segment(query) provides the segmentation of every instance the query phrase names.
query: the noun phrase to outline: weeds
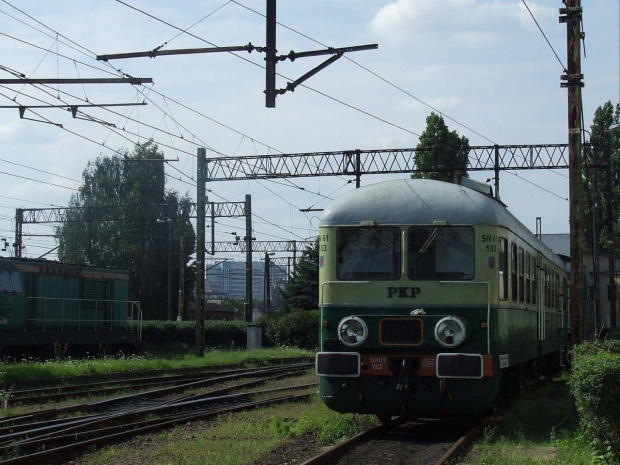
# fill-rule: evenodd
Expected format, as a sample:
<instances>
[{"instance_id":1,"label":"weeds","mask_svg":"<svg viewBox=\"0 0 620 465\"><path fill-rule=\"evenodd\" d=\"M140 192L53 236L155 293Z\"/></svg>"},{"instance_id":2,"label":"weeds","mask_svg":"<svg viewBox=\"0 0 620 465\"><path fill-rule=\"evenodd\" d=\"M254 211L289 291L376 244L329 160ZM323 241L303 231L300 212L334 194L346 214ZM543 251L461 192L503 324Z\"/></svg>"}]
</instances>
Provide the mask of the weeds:
<instances>
[{"instance_id":1,"label":"weeds","mask_svg":"<svg viewBox=\"0 0 620 465\"><path fill-rule=\"evenodd\" d=\"M232 351L214 350L206 352L204 357L198 357L192 354L177 353L155 356L147 352L138 355L94 356L78 359L74 359L68 356L53 360L42 361L33 358L24 360L19 363L0 362L0 380L5 386L10 383L31 381L41 379L49 380L53 379L74 376L101 375L156 370L162 371L183 368L200 367L241 363L251 366L265 365L280 358L311 356L309 352L299 350L258 349L254 350L236 350Z\"/></svg>"},{"instance_id":2,"label":"weeds","mask_svg":"<svg viewBox=\"0 0 620 465\"><path fill-rule=\"evenodd\" d=\"M518 400L506 410L494 425L486 427L478 443L474 445L466 463L473 465L492 464L497 465L522 465L540 463L576 465L588 465L594 462L588 442L582 436L572 416L572 400L565 378L548 382L533 394L528 395Z\"/></svg>"}]
</instances>

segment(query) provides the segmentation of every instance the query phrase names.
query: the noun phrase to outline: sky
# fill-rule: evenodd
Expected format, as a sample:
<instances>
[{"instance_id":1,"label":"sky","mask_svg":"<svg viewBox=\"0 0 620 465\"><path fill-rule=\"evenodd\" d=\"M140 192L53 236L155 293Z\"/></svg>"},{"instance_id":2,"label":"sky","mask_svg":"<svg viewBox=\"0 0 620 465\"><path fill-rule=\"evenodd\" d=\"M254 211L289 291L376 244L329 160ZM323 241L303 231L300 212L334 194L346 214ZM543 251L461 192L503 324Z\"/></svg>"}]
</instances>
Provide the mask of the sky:
<instances>
[{"instance_id":1,"label":"sky","mask_svg":"<svg viewBox=\"0 0 620 465\"><path fill-rule=\"evenodd\" d=\"M264 54L256 52L221 53L96 61L96 55L144 51L246 45L265 46L265 0L132 0L120 1L106 0L0 0L0 79L10 79L18 72L29 78L111 78L124 74L153 80L153 84L0 85L0 106L148 103L144 106L82 107L92 120L75 119L63 108L27 109L22 120L18 108L0 108L0 236L10 245L14 242L15 208L64 207L77 191L87 164L153 138L167 158L167 187L196 199L196 148L205 146L208 157L416 147L431 111L441 114L449 128L468 138L471 145L567 144L567 90L560 85L566 58L566 25L558 21L562 1L472 0L280 0L277 5L277 54L377 43L379 49L349 53L292 91L277 97L276 108L265 108ZM253 229L257 240L311 240L316 235L321 212L300 210L325 208L331 200L356 187L349 176L266 181L233 181L208 183L210 202L242 202L247 194L252 195ZM584 40L582 50L584 128L589 129L596 108L608 101L620 102L620 8L618 0L582 0ZM568 170L501 172L500 185L501 199L521 222L533 231L540 216L543 234L569 232ZM54 248L53 225L25 226L23 257L40 257ZM279 62L276 88L282 88L328 58L324 56ZM217 241L227 241L244 232L244 219L220 218L215 227ZM361 176L362 185L405 176L392 175ZM471 178L485 182L492 172L471 172ZM216 256L243 261L243 253ZM45 258L56 259L53 251Z\"/></svg>"}]
</instances>

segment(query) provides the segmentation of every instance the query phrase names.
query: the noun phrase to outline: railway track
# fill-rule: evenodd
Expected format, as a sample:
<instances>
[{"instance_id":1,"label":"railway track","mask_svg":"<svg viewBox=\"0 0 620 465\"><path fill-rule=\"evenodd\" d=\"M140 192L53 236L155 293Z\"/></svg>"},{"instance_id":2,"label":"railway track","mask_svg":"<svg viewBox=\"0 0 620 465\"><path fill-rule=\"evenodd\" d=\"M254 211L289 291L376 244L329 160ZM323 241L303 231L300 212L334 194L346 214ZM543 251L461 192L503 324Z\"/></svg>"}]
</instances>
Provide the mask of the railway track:
<instances>
[{"instance_id":1,"label":"railway track","mask_svg":"<svg viewBox=\"0 0 620 465\"><path fill-rule=\"evenodd\" d=\"M230 375L241 375L256 372L257 368L240 368L216 369L210 368L202 370L190 369L192 370L181 369L179 373L170 374L157 372L144 376L123 379L107 380L96 382L82 382L83 378L68 379L68 384L40 387L26 387L17 389L13 386L9 389L5 387L10 393L10 401L11 405L46 403L60 401L69 398L76 398L90 396L95 392L99 395L106 396L123 391L144 389L159 386L182 386L194 381L199 381L208 378L215 378ZM292 367L309 365L301 363L297 364L285 365Z\"/></svg>"},{"instance_id":2,"label":"railway track","mask_svg":"<svg viewBox=\"0 0 620 465\"><path fill-rule=\"evenodd\" d=\"M266 373L258 379L237 384L205 393L170 397L156 401L157 396L144 398L142 394L114 399L16 417L7 417L0 422L0 464L41 463L41 459L75 452L87 447L122 440L131 436L156 431L183 423L205 419L225 413L273 404L305 399L312 396L313 392L297 392L311 390L316 384L303 384L263 390L254 390L231 394L230 391L253 388L259 383L288 376L292 373L299 373L307 368L298 367L298 371L269 369L260 371ZM172 388L166 388L161 391L168 391Z\"/></svg>"},{"instance_id":3,"label":"railway track","mask_svg":"<svg viewBox=\"0 0 620 465\"><path fill-rule=\"evenodd\" d=\"M250 378L255 380L241 384L234 384L205 395L211 395L215 392L219 395L237 389L250 387L274 379L290 376L294 376L310 368L313 364L295 364L268 368L233 371L225 373L212 373L202 379L191 381L173 386L159 388L141 392L63 407L58 407L16 416L10 416L0 419L0 437L12 428L19 427L20 424L46 420L66 415L83 414L100 411L113 410L121 410L127 406L133 407L139 405L153 405L154 400L163 397L176 395L188 391L207 388L214 385L231 383ZM200 394L172 397L176 400L200 396ZM98 389L95 394L99 395L100 391ZM94 385L95 390L99 385Z\"/></svg>"},{"instance_id":4,"label":"railway track","mask_svg":"<svg viewBox=\"0 0 620 465\"><path fill-rule=\"evenodd\" d=\"M409 463L419 465L442 465L455 458L460 454L465 446L475 437L484 420L429 420L411 421L397 420L391 427L377 426L372 428L305 461L302 465L343 465L353 463L357 465L373 465L379 463L386 465Z\"/></svg>"}]
</instances>

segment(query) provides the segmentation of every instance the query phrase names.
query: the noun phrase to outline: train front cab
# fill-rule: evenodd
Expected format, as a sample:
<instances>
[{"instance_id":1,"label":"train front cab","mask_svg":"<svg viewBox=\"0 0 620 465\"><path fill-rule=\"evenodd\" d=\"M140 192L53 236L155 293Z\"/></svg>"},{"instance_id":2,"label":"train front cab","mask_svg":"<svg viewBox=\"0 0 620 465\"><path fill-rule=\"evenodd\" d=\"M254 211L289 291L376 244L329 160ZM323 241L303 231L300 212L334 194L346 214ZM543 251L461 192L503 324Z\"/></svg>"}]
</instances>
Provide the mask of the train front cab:
<instances>
[{"instance_id":1,"label":"train front cab","mask_svg":"<svg viewBox=\"0 0 620 465\"><path fill-rule=\"evenodd\" d=\"M427 226L369 226L324 228L320 235L320 259L321 349L316 358L316 370L320 378L320 396L327 406L337 411L375 414L385 417L403 415L412 417L474 414L483 413L492 406L500 387L502 371L536 357L543 343L558 349L556 338L540 338L540 320L544 326L549 314L537 310L531 299L527 303L525 281L520 282L519 246L514 264L509 252L501 252L502 237L511 243L522 244L521 240L507 231L495 226L449 226L446 222ZM550 326L561 326L554 319Z\"/></svg>"}]
</instances>

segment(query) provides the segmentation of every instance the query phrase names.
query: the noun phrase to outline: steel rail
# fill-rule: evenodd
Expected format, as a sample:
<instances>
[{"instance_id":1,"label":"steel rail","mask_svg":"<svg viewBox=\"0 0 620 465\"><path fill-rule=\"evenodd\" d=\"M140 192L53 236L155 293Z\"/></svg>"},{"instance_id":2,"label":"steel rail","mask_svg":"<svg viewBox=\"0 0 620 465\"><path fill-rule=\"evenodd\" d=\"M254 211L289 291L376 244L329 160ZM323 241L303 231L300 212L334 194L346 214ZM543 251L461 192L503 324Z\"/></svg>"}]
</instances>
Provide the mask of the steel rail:
<instances>
[{"instance_id":1,"label":"steel rail","mask_svg":"<svg viewBox=\"0 0 620 465\"><path fill-rule=\"evenodd\" d=\"M145 399L173 394L198 387L205 387L209 385L251 377L272 376L291 375L309 368L313 364L297 364L266 368L259 370L254 369L246 372L226 375L211 378L178 386L122 396L95 402L90 402L62 408L50 409L44 411L13 417L8 417L0 421L0 437L14 430L20 425L27 424L32 424L36 421L56 417L62 414L81 413L91 412L98 409L102 409L111 404L121 404L135 401L139 399ZM231 388L233 389L243 387L248 383ZM264 382L265 378L258 379Z\"/></svg>"},{"instance_id":2,"label":"steel rail","mask_svg":"<svg viewBox=\"0 0 620 465\"><path fill-rule=\"evenodd\" d=\"M111 399L107 401L92 403L86 403L58 409L52 409L41 412L5 419L4 426L0 428L0 436L4 439L14 432L23 431L28 428L33 426L36 428L47 426L55 426L71 419L49 420L45 422L39 420L56 417L62 414L75 413L86 413L91 412L96 409L101 409L104 402L115 403L121 402L126 404L131 401L142 400L142 405L144 405L144 393L140 393ZM244 383L234 385L212 391L202 394L194 394L177 397L168 401L160 402L155 405L164 405L187 399L196 398L204 398L215 395L219 395L232 390L241 389L255 386L266 381L297 374L298 370L288 370L281 373L267 373L268 377L262 377L256 380ZM170 389L151 391L157 395L162 395L162 390L169 394ZM83 418L96 418L98 414L80 417ZM135 404L130 404L127 408L136 409ZM152 404L146 407L152 407Z\"/></svg>"},{"instance_id":3,"label":"steel rail","mask_svg":"<svg viewBox=\"0 0 620 465\"><path fill-rule=\"evenodd\" d=\"M365 438L375 433L385 427L382 425L378 425L367 429L367 430L352 437L343 442L336 445L303 462L301 465L316 465L324 463L336 454L359 442Z\"/></svg>"},{"instance_id":4,"label":"steel rail","mask_svg":"<svg viewBox=\"0 0 620 465\"><path fill-rule=\"evenodd\" d=\"M301 463L300 465L317 465L331 463L333 458L336 454L343 453L371 436L380 432L387 427L384 425L376 425L356 435L341 443L335 445L321 452L315 456ZM453 444L433 465L444 465L459 456L467 445L475 438L488 422L488 416L479 420L463 435L457 440ZM391 426L405 422L404 418L399 417L391 423ZM414 456L411 460L415 460Z\"/></svg>"},{"instance_id":5,"label":"steel rail","mask_svg":"<svg viewBox=\"0 0 620 465\"><path fill-rule=\"evenodd\" d=\"M50 387L26 390L12 391L10 399L12 404L19 403L37 403L40 401L45 401L62 399L68 397L92 394L94 390L102 394L124 390L131 388L146 387L170 384L179 385L188 381L204 378L206 376L219 376L255 372L257 368L245 368L243 369L221 371L203 371L185 374L138 378L132 378L124 380L104 381L104 382L75 385L56 386ZM289 367L298 365L286 365ZM281 368L279 367L269 367L272 368Z\"/></svg>"},{"instance_id":6,"label":"steel rail","mask_svg":"<svg viewBox=\"0 0 620 465\"><path fill-rule=\"evenodd\" d=\"M61 438L47 438L44 443L45 449L34 453L13 457L0 461L0 465L24 463L82 448L94 444L116 440L135 435L162 429L179 423L204 419L225 413L238 411L276 403L281 403L309 398L313 394L298 394L282 396L220 408L216 406L208 411L189 412L185 415L177 415L159 420L150 420L117 426L116 428L111 427L101 428L98 432L106 434L81 440L79 435L96 434L94 431L78 433L74 431L62 438L76 440L76 442L51 448L46 447L49 443L56 439L60 440ZM29 442L24 441L16 445L21 449L30 446L35 447L43 444L40 439L34 439ZM305 388L316 384L293 387L288 387L266 390L266 392ZM245 393L236 395L237 397L255 395L263 391L255 393ZM153 413L146 408L142 413ZM161 409L171 409L173 406L166 406ZM182 401L181 405L188 404ZM122 418L119 416L114 419Z\"/></svg>"},{"instance_id":7,"label":"steel rail","mask_svg":"<svg viewBox=\"0 0 620 465\"><path fill-rule=\"evenodd\" d=\"M111 422L115 422L141 416L163 412L191 408L206 408L210 404L216 402L235 402L239 399L244 400L250 396L277 391L305 388L311 385L290 386L253 392L221 396L214 396L206 397L201 395L194 399L181 398L179 402L166 402L153 406L139 406L122 411L76 418L72 418L50 425L40 426L30 430L16 432L6 435L7 439L16 438L20 439L3 443L0 450L7 450L17 446L24 447L34 442L39 443L47 441L52 441L60 434L75 434L92 431L91 427L95 425L104 425Z\"/></svg>"}]
</instances>

